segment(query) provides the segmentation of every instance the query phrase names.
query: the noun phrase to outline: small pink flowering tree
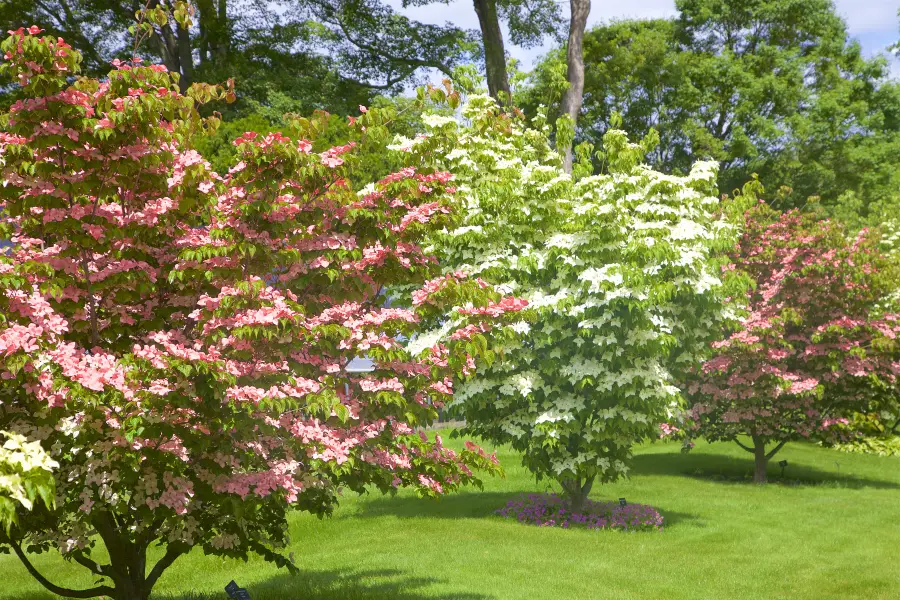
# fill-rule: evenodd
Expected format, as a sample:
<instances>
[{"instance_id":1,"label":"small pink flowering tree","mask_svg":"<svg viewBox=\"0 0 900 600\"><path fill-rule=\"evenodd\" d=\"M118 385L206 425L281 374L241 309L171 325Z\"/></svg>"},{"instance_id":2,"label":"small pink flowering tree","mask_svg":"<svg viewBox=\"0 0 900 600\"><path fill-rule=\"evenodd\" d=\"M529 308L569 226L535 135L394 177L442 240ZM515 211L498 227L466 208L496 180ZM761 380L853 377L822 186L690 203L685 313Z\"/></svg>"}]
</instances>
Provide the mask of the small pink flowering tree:
<instances>
[{"instance_id":1,"label":"small pink flowering tree","mask_svg":"<svg viewBox=\"0 0 900 600\"><path fill-rule=\"evenodd\" d=\"M849 241L842 226L794 211L781 215L761 204L747 212L745 233L733 254L733 268L748 274L757 283L748 293L748 313L740 328L726 339L713 344L714 356L703 364L687 388L690 401L687 436L700 435L711 441L732 440L755 456L754 482L765 483L767 462L790 440L836 441L850 434L846 425L854 412L867 412L883 396L890 394L900 370L896 355L900 318L894 314L871 315L887 284L880 274L877 240L865 230ZM749 444L742 442L740 436L749 437Z\"/></svg>"},{"instance_id":2,"label":"small pink flowering tree","mask_svg":"<svg viewBox=\"0 0 900 600\"><path fill-rule=\"evenodd\" d=\"M473 469L495 470L495 460L473 445L458 453L413 431L431 420L457 377L469 374L487 347L470 339L524 303L501 297L482 283L452 275L439 278L436 262L419 245L427 234L452 219L449 174L406 169L362 188L354 178L357 152L385 128L385 117L371 110L355 120L360 142L314 152L314 140L248 134L236 141L240 162L222 179L189 145L211 125L196 113L197 102L229 93L211 86L195 86L183 97L173 76L162 67L116 61L107 81L76 79L80 56L61 40L42 36L35 27L13 32L2 44L6 74L21 82L25 97L0 118L0 238L13 242L0 257L0 428L41 444L55 462L56 503L20 512L9 533L0 533L0 547L15 554L42 585L55 594L82 599L102 595L122 600L146 600L165 569L193 547L220 556L245 557L252 552L293 569L275 550L288 543L286 513L291 507L327 515L342 488L358 491L413 486L423 495L436 495L476 480ZM95 588L71 589L45 578L29 560L27 553L55 549L97 576ZM381 289L403 285L419 288L408 308L385 308ZM441 335L424 345L415 335L417 324L449 311L452 315ZM375 362L372 373L351 376L343 369L351 359L364 354ZM153 545L163 546L162 558L151 565L147 550ZM308 138L316 126L297 120Z\"/></svg>"}]
</instances>

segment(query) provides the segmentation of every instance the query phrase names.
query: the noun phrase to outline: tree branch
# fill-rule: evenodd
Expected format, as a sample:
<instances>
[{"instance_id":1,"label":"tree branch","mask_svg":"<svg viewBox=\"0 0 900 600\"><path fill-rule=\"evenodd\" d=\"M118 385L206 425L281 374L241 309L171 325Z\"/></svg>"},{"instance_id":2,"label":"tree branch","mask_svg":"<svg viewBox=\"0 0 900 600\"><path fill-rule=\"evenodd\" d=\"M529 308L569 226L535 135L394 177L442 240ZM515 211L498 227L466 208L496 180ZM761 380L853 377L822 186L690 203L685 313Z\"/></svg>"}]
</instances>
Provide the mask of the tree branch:
<instances>
[{"instance_id":1,"label":"tree branch","mask_svg":"<svg viewBox=\"0 0 900 600\"><path fill-rule=\"evenodd\" d=\"M738 445L745 450L753 454L754 450L754 449L747 446L742 443L736 438L734 440L737 445Z\"/></svg>"},{"instance_id":2,"label":"tree branch","mask_svg":"<svg viewBox=\"0 0 900 600\"><path fill-rule=\"evenodd\" d=\"M86 556L80 553L75 553L72 557L75 561L83 566L95 574L106 577L110 574L103 571L104 566L100 565ZM111 569L111 566L107 565L104 567Z\"/></svg>"},{"instance_id":3,"label":"tree branch","mask_svg":"<svg viewBox=\"0 0 900 600\"><path fill-rule=\"evenodd\" d=\"M45 578L30 562L19 544L7 536L4 536L6 541L10 544L19 559L31 575L44 587L49 591L60 596L72 598L94 598L98 596L108 596L112 597L115 593L114 589L108 586L100 586L93 588L82 590L74 590L57 586Z\"/></svg>"},{"instance_id":4,"label":"tree branch","mask_svg":"<svg viewBox=\"0 0 900 600\"><path fill-rule=\"evenodd\" d=\"M323 11L322 17L327 20L330 16L329 22L338 27L348 41L360 49L365 50L383 58L393 61L402 62L419 67L423 67L436 68L449 77L452 73L452 69L447 65L438 61L433 62L407 57L399 57L391 54L355 38L350 32L343 21L334 9L334 8L320 1L314 1Z\"/></svg>"},{"instance_id":5,"label":"tree branch","mask_svg":"<svg viewBox=\"0 0 900 600\"><path fill-rule=\"evenodd\" d=\"M92 521L97 531L104 543L107 549L112 567L107 575L115 580L115 579L128 576L129 570L129 556L128 548L123 544L113 523L110 514L106 511L97 511L95 516Z\"/></svg>"},{"instance_id":6,"label":"tree branch","mask_svg":"<svg viewBox=\"0 0 900 600\"><path fill-rule=\"evenodd\" d=\"M772 451L767 454L766 455L766 459L768 460L772 458L787 442L787 440L782 440Z\"/></svg>"},{"instance_id":7,"label":"tree branch","mask_svg":"<svg viewBox=\"0 0 900 600\"><path fill-rule=\"evenodd\" d=\"M187 549L185 546L173 544L167 547L166 554L154 566L146 580L145 589L150 590L166 569L172 565L178 557L186 553Z\"/></svg>"},{"instance_id":8,"label":"tree branch","mask_svg":"<svg viewBox=\"0 0 900 600\"><path fill-rule=\"evenodd\" d=\"M341 77L346 81L353 84L372 89L382 90L386 90L401 82L413 74L418 67L412 67L399 76L392 78L388 75L386 83L380 84L376 84L346 77Z\"/></svg>"}]
</instances>

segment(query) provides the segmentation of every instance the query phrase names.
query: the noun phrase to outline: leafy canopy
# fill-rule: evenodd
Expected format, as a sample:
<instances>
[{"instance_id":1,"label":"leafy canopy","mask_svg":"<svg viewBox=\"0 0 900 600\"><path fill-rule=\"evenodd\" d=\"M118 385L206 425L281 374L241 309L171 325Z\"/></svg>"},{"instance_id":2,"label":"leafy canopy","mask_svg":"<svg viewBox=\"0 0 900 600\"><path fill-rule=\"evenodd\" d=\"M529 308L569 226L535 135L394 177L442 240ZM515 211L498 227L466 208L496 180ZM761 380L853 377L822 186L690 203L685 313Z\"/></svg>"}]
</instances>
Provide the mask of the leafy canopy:
<instances>
[{"instance_id":1,"label":"leafy canopy","mask_svg":"<svg viewBox=\"0 0 900 600\"><path fill-rule=\"evenodd\" d=\"M229 90L195 83L184 96L165 66L116 61L108 79L77 78L81 56L61 40L33 28L15 31L2 44L6 73L22 85L24 97L0 118L0 238L13 242L0 256L0 428L38 444L55 462L56 502L17 513L17 524L0 537L0 546L27 563L26 553L55 549L99 577L97 586L75 591L38 578L53 593L77 597L101 595L144 600L168 565L195 546L219 556L242 557L255 552L282 566L291 564L275 552L287 542L286 513L291 507L324 515L332 510L342 489L391 491L404 485L430 496L476 481L474 469L496 470L495 461L474 445L458 453L413 431L429 422L452 392L454 378L466 378L489 347L482 331L524 302L502 297L482 282L440 273L434 257L422 250L430 232L454 223L448 172L408 167L373 182L359 181L358 152L386 140L387 115L364 107L354 121L355 142L314 151L323 121L293 119L293 136L247 134L235 140L239 161L220 177L190 145L216 123L199 116L197 103L225 97ZM402 284L414 290L406 308L385 307L383 289ZM447 321L442 333L423 342L417 327L441 314ZM365 355L375 363L371 374L349 374L343 369L352 358ZM162 560L148 566L146 549L153 544L166 548Z\"/></svg>"},{"instance_id":2,"label":"leafy canopy","mask_svg":"<svg viewBox=\"0 0 900 600\"><path fill-rule=\"evenodd\" d=\"M583 148L575 179L562 171L561 159L548 140L550 131L541 117L530 128L521 116L504 114L490 97L472 95L462 112L465 123L440 115L424 116L428 135L398 145L427 163L453 170L466 211L462 222L432 238L445 270L461 270L528 300L530 316L513 326L519 338L502 346L498 359L458 389L453 401L466 420L466 431L522 451L524 464L540 478L558 479L575 504L580 503L594 481L611 482L626 474L633 443L659 435L659 425L679 402L678 375L701 357L707 345L730 316L725 304L726 287L720 279L716 255L734 243L736 229L716 217L715 163L697 163L687 177L666 176L640 163L655 139L631 144L620 129L606 134L608 174L584 177L590 168Z\"/></svg>"},{"instance_id":3,"label":"leafy canopy","mask_svg":"<svg viewBox=\"0 0 900 600\"><path fill-rule=\"evenodd\" d=\"M787 441L802 440L838 441L850 435L847 426L854 413L868 413L886 402L896 401L900 365L897 336L900 331L900 314L874 310L890 285L876 236L864 230L852 239L838 222L817 220L815 216L794 211L781 214L762 204L748 210L745 234L732 254L733 269L749 274L756 284L747 296L748 315L728 338L713 344L715 355L695 374L687 389L691 402L688 418L689 434L702 436L711 441L734 440L757 455L757 481L765 481L765 464ZM748 448L738 436L750 436L752 443Z\"/></svg>"},{"instance_id":4,"label":"leafy canopy","mask_svg":"<svg viewBox=\"0 0 900 600\"><path fill-rule=\"evenodd\" d=\"M624 21L598 26L586 33L584 43L586 70L584 105L578 124L578 138L600 147L613 114L621 114L624 130L643 136L655 128L662 142L647 156L652 166L665 172L687 173L695 159L711 159L720 163L718 186L725 192L741 188L755 172L768 191L781 190L780 209L804 206L813 196L832 214L855 226L879 223L882 216L896 209L900 181L895 167L900 145L900 85L891 80L884 57L865 58L829 0L678 0L678 16L670 20ZM556 105L566 85L565 50L553 50L532 75L532 88L518 98L530 115L539 104ZM603 169L602 157L596 158L595 169Z\"/></svg>"}]
</instances>

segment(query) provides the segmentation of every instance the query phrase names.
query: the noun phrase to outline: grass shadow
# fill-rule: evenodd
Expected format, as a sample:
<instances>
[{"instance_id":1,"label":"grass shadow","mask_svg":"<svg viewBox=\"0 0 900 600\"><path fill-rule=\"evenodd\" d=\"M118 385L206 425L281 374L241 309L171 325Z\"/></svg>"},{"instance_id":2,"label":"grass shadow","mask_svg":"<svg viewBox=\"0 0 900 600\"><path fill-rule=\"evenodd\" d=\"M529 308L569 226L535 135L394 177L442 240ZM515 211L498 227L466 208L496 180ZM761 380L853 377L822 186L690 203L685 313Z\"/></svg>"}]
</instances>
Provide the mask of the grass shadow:
<instances>
[{"instance_id":1,"label":"grass shadow","mask_svg":"<svg viewBox=\"0 0 900 600\"><path fill-rule=\"evenodd\" d=\"M303 570L298 575L291 575L284 572L262 582L244 585L253 600L425 600L437 598L430 588L447 580L432 577L410 576L397 569L367 570L337 570L325 571ZM221 591L208 593L192 592L170 594L159 592L153 593L152 600L227 600L228 596L224 590L225 580ZM494 600L494 596L477 593L462 592L458 593L443 593L438 597L448 600ZM10 597L16 600L53 600L60 597L48 592L35 592L17 593ZM7 598L0 592L0 598Z\"/></svg>"},{"instance_id":2,"label":"grass shadow","mask_svg":"<svg viewBox=\"0 0 900 600\"><path fill-rule=\"evenodd\" d=\"M508 500L525 492L473 492L463 491L432 499L425 499L412 496L381 496L373 495L361 501L359 513L340 518L374 518L384 516L395 516L403 518L477 519L492 516L495 511L503 507Z\"/></svg>"},{"instance_id":3,"label":"grass shadow","mask_svg":"<svg viewBox=\"0 0 900 600\"><path fill-rule=\"evenodd\" d=\"M479 519L497 517L494 512L504 507L508 501L520 495L534 492L530 490L514 492L461 492L435 499L422 499L410 496L376 497L362 502L360 512L343 518L374 518L388 516L403 518ZM696 515L666 510L660 507L655 507L664 516L666 528L682 523L699 520ZM593 497L594 500L603 501L604 499Z\"/></svg>"},{"instance_id":4,"label":"grass shadow","mask_svg":"<svg viewBox=\"0 0 900 600\"><path fill-rule=\"evenodd\" d=\"M632 475L648 475L681 476L726 484L751 484L754 465L753 459L702 453L654 453L634 456L632 467ZM891 489L900 489L900 483L836 473L801 464L791 463L785 468L783 477L777 458L769 462L767 471L769 483L793 487L804 486L823 486L856 489L868 488Z\"/></svg>"},{"instance_id":5,"label":"grass shadow","mask_svg":"<svg viewBox=\"0 0 900 600\"><path fill-rule=\"evenodd\" d=\"M341 570L319 571L304 570L297 575L281 574L260 583L245 586L253 600L423 600L436 598L432 590L430 594L428 588L447 581L431 577L409 576L396 569L375 570ZM223 600L227 597L224 591L217 594L203 594L193 593L172 595L154 594L152 600ZM440 598L450 600L494 600L493 596L476 593L441 593Z\"/></svg>"}]
</instances>

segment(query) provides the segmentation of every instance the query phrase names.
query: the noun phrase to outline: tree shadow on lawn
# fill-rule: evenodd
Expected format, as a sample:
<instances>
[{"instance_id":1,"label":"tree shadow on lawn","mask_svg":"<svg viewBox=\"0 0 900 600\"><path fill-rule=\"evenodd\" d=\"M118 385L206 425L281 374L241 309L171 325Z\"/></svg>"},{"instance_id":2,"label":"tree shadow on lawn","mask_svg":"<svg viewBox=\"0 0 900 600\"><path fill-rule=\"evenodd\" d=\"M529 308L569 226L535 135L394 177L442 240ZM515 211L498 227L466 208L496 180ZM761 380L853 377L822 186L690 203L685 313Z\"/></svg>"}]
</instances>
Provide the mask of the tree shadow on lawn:
<instances>
[{"instance_id":1,"label":"tree shadow on lawn","mask_svg":"<svg viewBox=\"0 0 900 600\"><path fill-rule=\"evenodd\" d=\"M438 598L449 600L494 600L494 596L475 593L443 593L439 596L427 592L427 588L445 581L438 578L409 576L396 569L360 570L301 571L298 575L280 574L260 583L245 585L247 590L253 600L425 600ZM157 592L152 595L152 600L222 600L228 598L223 588L220 592L208 593L189 592L178 594L172 594ZM14 595L15 600L52 600L59 597L47 592L33 592Z\"/></svg>"},{"instance_id":2,"label":"tree shadow on lawn","mask_svg":"<svg viewBox=\"0 0 900 600\"><path fill-rule=\"evenodd\" d=\"M410 576L397 569L367 570L302 571L298 575L280 574L261 583L247 585L246 589L253 600L422 600L440 598L450 600L493 600L494 596L468 592L435 595L433 590L426 590L432 586L447 581L431 577ZM223 590L221 594L193 594L171 595L155 594L152 600L221 600L226 597Z\"/></svg>"},{"instance_id":3,"label":"tree shadow on lawn","mask_svg":"<svg viewBox=\"0 0 900 600\"><path fill-rule=\"evenodd\" d=\"M495 512L505 506L507 502L519 496L536 492L532 491L520 491L518 492L458 492L435 499L424 499L410 496L382 497L373 496L371 500L362 501L360 512L344 518L374 518L388 516L403 518L481 519L488 518L503 519ZM696 515L671 511L658 506L654 506L664 517L664 527L670 527L680 523L699 520ZM600 502L617 500L613 498L602 498L594 496L592 500Z\"/></svg>"},{"instance_id":4,"label":"tree shadow on lawn","mask_svg":"<svg viewBox=\"0 0 900 600\"><path fill-rule=\"evenodd\" d=\"M754 464L753 459L700 453L655 453L634 456L631 473L636 476L649 475L681 476L727 484L752 483ZM777 456L770 461L767 471L769 483L793 487L802 486L819 486L854 489L870 488L891 489L899 489L900 485L896 482L840 474L836 471L825 471L810 466L791 463L785 468L783 478Z\"/></svg>"}]
</instances>

